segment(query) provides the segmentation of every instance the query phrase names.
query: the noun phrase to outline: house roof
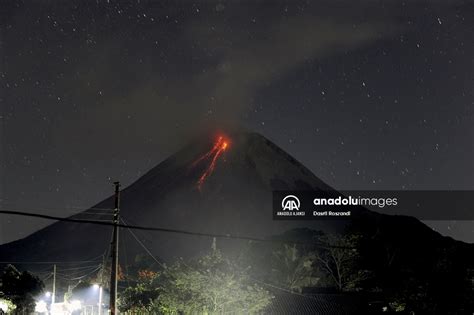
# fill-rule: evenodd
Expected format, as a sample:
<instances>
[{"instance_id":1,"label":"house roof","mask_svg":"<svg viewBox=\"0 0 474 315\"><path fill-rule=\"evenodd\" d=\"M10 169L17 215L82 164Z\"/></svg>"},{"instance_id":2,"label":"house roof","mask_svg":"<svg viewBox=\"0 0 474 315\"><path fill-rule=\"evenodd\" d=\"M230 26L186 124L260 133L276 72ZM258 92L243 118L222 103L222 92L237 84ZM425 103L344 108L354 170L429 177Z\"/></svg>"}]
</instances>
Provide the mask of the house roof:
<instances>
[{"instance_id":1,"label":"house roof","mask_svg":"<svg viewBox=\"0 0 474 315\"><path fill-rule=\"evenodd\" d=\"M367 312L367 305L362 297L352 294L304 294L280 292L274 294L275 298L267 308L264 314L326 314L333 315L359 314Z\"/></svg>"}]
</instances>

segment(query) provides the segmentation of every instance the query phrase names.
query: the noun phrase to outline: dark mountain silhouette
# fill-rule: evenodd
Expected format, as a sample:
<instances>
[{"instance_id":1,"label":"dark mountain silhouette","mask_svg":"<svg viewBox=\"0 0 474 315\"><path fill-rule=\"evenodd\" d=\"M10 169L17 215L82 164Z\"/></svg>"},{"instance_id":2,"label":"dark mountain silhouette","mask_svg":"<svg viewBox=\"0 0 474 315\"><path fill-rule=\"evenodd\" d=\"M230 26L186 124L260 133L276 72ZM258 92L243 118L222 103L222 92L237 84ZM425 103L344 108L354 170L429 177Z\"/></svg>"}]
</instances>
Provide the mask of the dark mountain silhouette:
<instances>
[{"instance_id":1,"label":"dark mountain silhouette","mask_svg":"<svg viewBox=\"0 0 474 315\"><path fill-rule=\"evenodd\" d=\"M305 167L266 138L258 134L239 130L225 133L223 141L229 146L219 152L215 147L219 132L207 134L198 137L178 152L161 163L131 185L122 191L121 214L127 224L173 228L197 232L244 235L254 237L269 237L296 228L309 228L318 230L343 232L347 227L347 223L340 221L273 221L272 216L272 190L319 190L332 191L332 189ZM373 242L369 246L378 246L372 250L398 250L394 264L401 261L418 260L426 264L426 259L433 261L441 254L449 261L451 255L465 256L465 260L472 261L472 246L440 235L414 218L399 216L388 216L361 209L350 223L351 229L363 234ZM109 245L111 236L111 227L64 222L57 222L22 239L0 246L0 261L21 261L82 260L99 256L105 252ZM136 236L161 260L168 261L180 256L190 257L209 247L211 242L210 238L157 232L135 231ZM121 255L131 263L136 253L144 251L127 230L121 229ZM91 210L72 216L75 218L108 220L110 215L97 215ZM94 208L113 208L113 196L97 204ZM244 241L219 241L222 247L238 248ZM207 170L216 156L213 172ZM199 184L204 174L208 174L203 183Z\"/></svg>"},{"instance_id":2,"label":"dark mountain silhouette","mask_svg":"<svg viewBox=\"0 0 474 315\"><path fill-rule=\"evenodd\" d=\"M350 221L275 221L272 217L272 190L318 190L336 193L301 164L270 141L259 134L241 131L227 132L219 141L219 133L206 134L198 137L178 152L161 163L123 191L121 197L121 215L127 224L171 228L204 233L243 235L252 237L293 239L302 241L311 240L320 232L355 233L363 236L360 250L363 266L373 272L373 277L366 282L367 292L380 289L381 300L392 301L400 295L423 312L428 309L437 314L459 313L469 310L474 306L466 302L472 292L474 261L474 246L442 236L413 217L383 215L361 208L355 212ZM0 246L0 261L82 261L103 255L109 247L112 227L65 222L57 222L22 239ZM145 251L135 238L136 236L160 261L169 262L178 257L191 257L210 248L211 238L170 233L135 231L135 236L125 229L121 229L120 265L132 264L137 256ZM73 216L73 218L111 220L110 214L98 215L94 208L113 209L113 195L91 209ZM247 241L219 239L219 248L225 251L242 250ZM374 296L369 293L362 301L366 306ZM330 305L322 300L308 308ZM33 270L35 265L24 265Z\"/></svg>"},{"instance_id":3,"label":"dark mountain silhouette","mask_svg":"<svg viewBox=\"0 0 474 315\"><path fill-rule=\"evenodd\" d=\"M211 163L215 152L205 156L215 144L218 133L214 132L199 137L181 150L161 163L123 191L121 195L121 215L128 224L166 227L201 232L244 235L256 237L266 237L294 227L309 226L322 228L321 224L313 222L295 222L273 221L271 209L272 191L278 189L309 190L314 189L327 190L331 189L297 161L263 136L253 133L239 131L227 133L225 137L229 147L217 157L214 170L199 187L198 182ZM87 257L94 257L103 253L110 242L111 231L109 227L63 222L57 222L22 239L0 246L0 259L5 260L82 260ZM157 256L166 260L178 256L187 256L195 254L198 249L209 246L210 239L161 233L137 233L144 236L145 243ZM109 215L98 216L93 209L73 216L73 218L106 220L112 217ZM92 207L113 209L113 196ZM140 245L131 240L129 251ZM122 231L122 239L131 237L127 231ZM330 222L323 225L330 226Z\"/></svg>"}]
</instances>

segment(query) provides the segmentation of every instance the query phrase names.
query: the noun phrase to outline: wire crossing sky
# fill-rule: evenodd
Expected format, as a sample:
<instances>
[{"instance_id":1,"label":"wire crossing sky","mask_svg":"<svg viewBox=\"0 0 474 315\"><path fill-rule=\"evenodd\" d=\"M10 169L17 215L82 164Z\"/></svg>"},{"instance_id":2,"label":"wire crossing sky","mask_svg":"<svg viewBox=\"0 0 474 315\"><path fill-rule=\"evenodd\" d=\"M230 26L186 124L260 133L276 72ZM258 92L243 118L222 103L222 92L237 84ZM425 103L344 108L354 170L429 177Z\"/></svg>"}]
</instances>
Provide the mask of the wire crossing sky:
<instances>
[{"instance_id":1,"label":"wire crossing sky","mask_svg":"<svg viewBox=\"0 0 474 315\"><path fill-rule=\"evenodd\" d=\"M319 248L332 248L353 249L349 247L333 245L319 244L316 242L299 241L293 240L288 240L277 238L256 238L243 235L221 234L198 232L163 227L143 226L124 224L120 223L116 225L121 228L125 228L129 230L135 229L139 230L160 232L182 234L193 236L226 239L235 239L258 242L271 243L285 243L309 245ZM91 220L83 219L65 218L40 214L36 213L5 210L0 210L0 214L8 214L29 217L33 217L51 220L67 222L71 223L90 224L109 226L114 226L114 223L110 221L100 220Z\"/></svg>"}]
</instances>

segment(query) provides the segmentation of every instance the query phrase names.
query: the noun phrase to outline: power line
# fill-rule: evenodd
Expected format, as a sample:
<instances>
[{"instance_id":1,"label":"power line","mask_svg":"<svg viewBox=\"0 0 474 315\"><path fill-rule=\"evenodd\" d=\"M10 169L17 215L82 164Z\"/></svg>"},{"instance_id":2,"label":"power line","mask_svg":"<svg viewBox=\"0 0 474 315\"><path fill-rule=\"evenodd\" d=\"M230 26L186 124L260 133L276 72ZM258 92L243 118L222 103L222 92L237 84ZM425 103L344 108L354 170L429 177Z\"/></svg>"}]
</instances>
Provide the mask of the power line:
<instances>
[{"instance_id":1,"label":"power line","mask_svg":"<svg viewBox=\"0 0 474 315\"><path fill-rule=\"evenodd\" d=\"M0 201L1 203L14 204L18 204L18 201L10 199L5 198L1 198ZM80 206L76 205L72 204L74 205L67 205L63 208L78 209L88 209L88 206ZM42 203L36 203L35 201L35 205L39 205L42 207L53 208L55 207L51 207L50 204ZM89 208L93 209L112 210L114 209L108 208L98 207L94 206Z\"/></svg>"},{"instance_id":2,"label":"power line","mask_svg":"<svg viewBox=\"0 0 474 315\"><path fill-rule=\"evenodd\" d=\"M77 214L85 212L93 212L109 214L112 213L113 215L113 209L109 208L93 207L88 208L86 207L80 207L66 206L58 208L47 206L49 207L35 207L35 210L42 211L66 212L74 214ZM4 204L13 204L15 203L7 202L0 202ZM8 205L9 209L12 210L16 210L20 211L20 209L16 209L10 208L10 205ZM15 206L12 207L16 208Z\"/></svg>"},{"instance_id":3,"label":"power line","mask_svg":"<svg viewBox=\"0 0 474 315\"><path fill-rule=\"evenodd\" d=\"M51 273L49 273L46 277L42 278L42 281L45 281L52 277L54 275ZM41 276L40 277L41 279Z\"/></svg>"},{"instance_id":4,"label":"power line","mask_svg":"<svg viewBox=\"0 0 474 315\"><path fill-rule=\"evenodd\" d=\"M70 222L75 223L103 225L113 227L114 225L118 227L130 229L152 231L180 234L214 238L231 239L237 239L257 242L282 243L286 243L308 245L323 249L333 248L346 249L357 249L353 247L333 245L327 245L315 244L314 242L294 241L278 239L265 239L240 235L222 234L195 232L177 229L164 228L133 225L125 225L125 224L102 221L82 219L65 218L54 216L35 213L16 211L1 209L0 214L6 214L23 216L41 218L51 220Z\"/></svg>"},{"instance_id":5,"label":"power line","mask_svg":"<svg viewBox=\"0 0 474 315\"><path fill-rule=\"evenodd\" d=\"M93 274L97 271L101 269L102 267L102 265L100 265L93 270L84 275L77 277L73 278L69 278L62 276L62 279L69 281L74 281L83 279Z\"/></svg>"},{"instance_id":6,"label":"power line","mask_svg":"<svg viewBox=\"0 0 474 315\"><path fill-rule=\"evenodd\" d=\"M0 264L46 264L50 265L55 264L79 264L89 262L98 262L96 261L72 261L68 262L64 261L0 261Z\"/></svg>"},{"instance_id":7,"label":"power line","mask_svg":"<svg viewBox=\"0 0 474 315\"><path fill-rule=\"evenodd\" d=\"M138 235L140 239L141 239L143 243L147 242L149 243L153 243L154 241L154 240L148 236L150 234L140 234L136 233L137 237ZM124 224L137 225L138 225L135 221L129 218L127 218L127 222L124 222ZM150 233L150 231L146 231L149 233ZM122 217L123 219L123 216Z\"/></svg>"},{"instance_id":8,"label":"power line","mask_svg":"<svg viewBox=\"0 0 474 315\"><path fill-rule=\"evenodd\" d=\"M107 215L111 216L114 214L111 212L106 213L104 212L105 213L93 212L81 212L74 214L74 216L83 215L92 215L107 216Z\"/></svg>"},{"instance_id":9,"label":"power line","mask_svg":"<svg viewBox=\"0 0 474 315\"><path fill-rule=\"evenodd\" d=\"M61 271L71 272L75 272L76 270L76 272L80 270L83 270L92 269L98 266L97 264L93 264L95 265L79 267L71 268L61 268Z\"/></svg>"},{"instance_id":10,"label":"power line","mask_svg":"<svg viewBox=\"0 0 474 315\"><path fill-rule=\"evenodd\" d=\"M63 271L61 268L60 271L62 271L57 273L57 274L63 277L75 277L101 267L102 265L103 264L99 264L89 268L80 270L72 271Z\"/></svg>"},{"instance_id":11,"label":"power line","mask_svg":"<svg viewBox=\"0 0 474 315\"><path fill-rule=\"evenodd\" d=\"M167 267L157 259L151 252L135 234L130 228L127 228L130 233L135 239L139 245L143 248L152 259L162 267L165 268ZM125 220L122 218L121 217L122 222L123 222L126 224Z\"/></svg>"},{"instance_id":12,"label":"power line","mask_svg":"<svg viewBox=\"0 0 474 315\"><path fill-rule=\"evenodd\" d=\"M103 258L104 254L99 255L88 260L74 261L0 261L0 264L51 264L49 265L56 264L79 264L94 263L98 263L97 259L99 258Z\"/></svg>"}]
</instances>

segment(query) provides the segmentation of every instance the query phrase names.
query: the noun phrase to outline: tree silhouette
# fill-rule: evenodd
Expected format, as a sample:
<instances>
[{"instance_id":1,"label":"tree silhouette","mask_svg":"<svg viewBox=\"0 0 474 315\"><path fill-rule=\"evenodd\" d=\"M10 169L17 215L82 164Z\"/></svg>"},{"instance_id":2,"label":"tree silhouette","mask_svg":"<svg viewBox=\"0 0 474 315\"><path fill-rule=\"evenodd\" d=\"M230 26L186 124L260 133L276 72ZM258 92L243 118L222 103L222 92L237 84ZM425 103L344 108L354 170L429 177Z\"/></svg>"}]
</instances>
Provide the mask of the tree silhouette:
<instances>
[{"instance_id":1,"label":"tree silhouette","mask_svg":"<svg viewBox=\"0 0 474 315\"><path fill-rule=\"evenodd\" d=\"M44 288L43 282L37 277L26 271L21 272L12 265L7 265L2 272L0 280L0 291L3 294L4 298L10 301L16 306L15 313L18 314L30 314L34 312L35 304L34 297L40 294Z\"/></svg>"}]
</instances>

